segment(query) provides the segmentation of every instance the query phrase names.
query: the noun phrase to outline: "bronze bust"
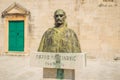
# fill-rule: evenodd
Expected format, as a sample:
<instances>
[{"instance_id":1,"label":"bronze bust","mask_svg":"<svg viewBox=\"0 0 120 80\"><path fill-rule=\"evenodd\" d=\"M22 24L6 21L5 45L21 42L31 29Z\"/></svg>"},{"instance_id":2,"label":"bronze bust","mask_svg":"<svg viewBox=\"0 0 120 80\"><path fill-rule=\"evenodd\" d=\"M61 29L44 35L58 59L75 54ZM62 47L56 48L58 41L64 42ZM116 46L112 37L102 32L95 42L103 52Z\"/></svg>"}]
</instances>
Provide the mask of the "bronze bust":
<instances>
[{"instance_id":1,"label":"bronze bust","mask_svg":"<svg viewBox=\"0 0 120 80\"><path fill-rule=\"evenodd\" d=\"M66 17L66 13L61 9L59 9L55 11L54 16L55 22L55 26L53 28L49 28L44 34L41 41L39 46L38 51L43 52L60 52L65 53L63 52L68 53L77 53L81 52L81 49L80 48L78 39L74 31L68 28L67 25L66 20L65 22Z\"/></svg>"},{"instance_id":2,"label":"bronze bust","mask_svg":"<svg viewBox=\"0 0 120 80\"><path fill-rule=\"evenodd\" d=\"M40 52L51 52L66 53L80 53L81 51L78 39L74 31L68 28L67 25L66 20L65 22L66 18L66 14L65 11L61 10L63 9L59 9L55 11L54 16L55 22L55 26L53 28L49 28L44 34L40 43L38 50ZM55 76L59 79L63 79L64 77L64 69L57 69L57 76Z\"/></svg>"}]
</instances>

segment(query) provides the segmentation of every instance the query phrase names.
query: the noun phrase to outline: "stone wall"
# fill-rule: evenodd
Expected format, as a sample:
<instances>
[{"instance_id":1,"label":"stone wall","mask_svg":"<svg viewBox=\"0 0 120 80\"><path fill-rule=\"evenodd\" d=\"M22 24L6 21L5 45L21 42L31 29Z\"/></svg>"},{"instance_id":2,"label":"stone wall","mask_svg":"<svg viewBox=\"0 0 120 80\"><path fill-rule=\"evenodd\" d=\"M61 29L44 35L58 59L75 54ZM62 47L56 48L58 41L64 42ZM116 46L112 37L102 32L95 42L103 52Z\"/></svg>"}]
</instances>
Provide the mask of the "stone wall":
<instances>
[{"instance_id":1,"label":"stone wall","mask_svg":"<svg viewBox=\"0 0 120 80\"><path fill-rule=\"evenodd\" d=\"M81 25L80 26L80 36L81 46L84 52L90 52L87 54L90 54L96 56L97 58L104 57L106 59L112 59L117 56L116 55L120 53L120 47L119 49L120 43L120 22L119 24L120 18L120 10L119 12L120 6L120 2L117 0L116 1L118 2L110 3L106 3L98 1L89 0L89 2L85 4L81 5L80 11L79 12L80 16L79 17L81 21L80 20Z\"/></svg>"},{"instance_id":2,"label":"stone wall","mask_svg":"<svg viewBox=\"0 0 120 80\"><path fill-rule=\"evenodd\" d=\"M102 0L28 0L0 0L0 13L6 9L8 7L15 2L19 4L25 8L30 11L31 14L29 24L29 36L28 34L30 40L29 45L30 52L32 51L36 51L38 47L42 36L45 31L49 28L50 28L54 26L54 20L53 15L55 10L58 9L63 9L66 11L67 15L67 17L68 27L72 29L76 32L79 39L82 51L82 52L86 52L87 54L90 58L94 58L101 59L101 58L108 59L112 59L118 55L120 54L120 22L119 24L120 18L120 2L119 0L115 0L115 2L102 2ZM4 23L2 18L0 18L0 51L4 52L4 44L3 44L5 40L4 39L4 27L3 23Z\"/></svg>"}]
</instances>

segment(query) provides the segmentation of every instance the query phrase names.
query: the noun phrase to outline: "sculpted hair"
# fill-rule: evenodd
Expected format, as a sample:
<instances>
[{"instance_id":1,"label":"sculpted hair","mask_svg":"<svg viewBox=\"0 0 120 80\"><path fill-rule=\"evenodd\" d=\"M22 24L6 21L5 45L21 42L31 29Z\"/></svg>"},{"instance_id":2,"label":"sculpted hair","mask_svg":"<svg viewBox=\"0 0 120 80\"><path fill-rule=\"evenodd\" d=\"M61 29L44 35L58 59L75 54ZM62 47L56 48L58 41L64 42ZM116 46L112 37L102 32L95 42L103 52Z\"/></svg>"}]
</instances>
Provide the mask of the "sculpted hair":
<instances>
[{"instance_id":1,"label":"sculpted hair","mask_svg":"<svg viewBox=\"0 0 120 80\"><path fill-rule=\"evenodd\" d=\"M62 9L57 9L54 13L54 18L55 16L58 11L62 11L66 17L66 14L64 10Z\"/></svg>"}]
</instances>

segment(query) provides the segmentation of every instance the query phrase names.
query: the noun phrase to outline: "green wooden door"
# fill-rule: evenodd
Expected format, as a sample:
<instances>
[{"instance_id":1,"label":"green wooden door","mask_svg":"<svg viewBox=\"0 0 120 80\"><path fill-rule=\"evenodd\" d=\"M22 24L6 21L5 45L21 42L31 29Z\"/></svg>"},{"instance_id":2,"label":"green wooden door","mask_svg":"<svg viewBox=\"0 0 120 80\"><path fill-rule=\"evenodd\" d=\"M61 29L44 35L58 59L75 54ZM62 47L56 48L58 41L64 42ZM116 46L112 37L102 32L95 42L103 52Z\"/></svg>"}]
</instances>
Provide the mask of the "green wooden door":
<instances>
[{"instance_id":1,"label":"green wooden door","mask_svg":"<svg viewBox=\"0 0 120 80\"><path fill-rule=\"evenodd\" d=\"M9 49L8 47L9 51L24 51L24 21L9 21Z\"/></svg>"}]
</instances>

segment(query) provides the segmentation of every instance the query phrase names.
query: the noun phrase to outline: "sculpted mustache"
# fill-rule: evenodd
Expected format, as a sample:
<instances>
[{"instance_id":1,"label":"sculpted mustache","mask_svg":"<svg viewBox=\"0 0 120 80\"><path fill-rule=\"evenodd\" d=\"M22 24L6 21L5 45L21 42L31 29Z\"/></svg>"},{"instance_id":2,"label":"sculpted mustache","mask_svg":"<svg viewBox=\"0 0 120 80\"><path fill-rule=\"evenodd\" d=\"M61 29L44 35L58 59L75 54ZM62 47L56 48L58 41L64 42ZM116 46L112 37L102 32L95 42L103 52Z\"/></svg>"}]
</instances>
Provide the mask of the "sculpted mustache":
<instances>
[{"instance_id":1,"label":"sculpted mustache","mask_svg":"<svg viewBox=\"0 0 120 80\"><path fill-rule=\"evenodd\" d=\"M59 19L58 19L57 21L63 21Z\"/></svg>"}]
</instances>

